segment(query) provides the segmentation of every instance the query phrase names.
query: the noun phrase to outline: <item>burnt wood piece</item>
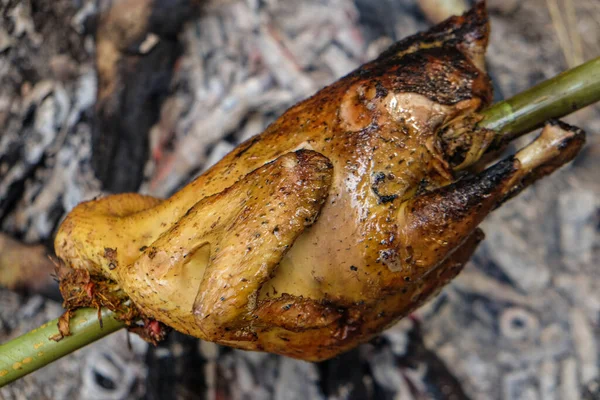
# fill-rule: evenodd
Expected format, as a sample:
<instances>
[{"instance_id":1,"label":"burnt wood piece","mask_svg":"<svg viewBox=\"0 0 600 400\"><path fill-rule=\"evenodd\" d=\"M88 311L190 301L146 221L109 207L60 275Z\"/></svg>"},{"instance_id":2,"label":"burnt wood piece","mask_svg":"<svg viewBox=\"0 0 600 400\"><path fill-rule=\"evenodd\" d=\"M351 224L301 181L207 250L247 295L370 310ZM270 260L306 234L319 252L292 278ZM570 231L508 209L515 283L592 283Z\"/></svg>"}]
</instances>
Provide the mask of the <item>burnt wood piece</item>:
<instances>
[{"instance_id":1,"label":"burnt wood piece","mask_svg":"<svg viewBox=\"0 0 600 400\"><path fill-rule=\"evenodd\" d=\"M158 119L161 105L168 92L176 61L183 51L177 36L185 22L197 12L199 1L189 0L127 0L116 2L100 16L97 29L97 47L96 64L98 72L98 89L96 109L96 121L93 133L93 150L92 163L97 177L101 180L104 189L113 192L136 191L142 182L144 166L149 152L149 131Z\"/></svg>"}]
</instances>

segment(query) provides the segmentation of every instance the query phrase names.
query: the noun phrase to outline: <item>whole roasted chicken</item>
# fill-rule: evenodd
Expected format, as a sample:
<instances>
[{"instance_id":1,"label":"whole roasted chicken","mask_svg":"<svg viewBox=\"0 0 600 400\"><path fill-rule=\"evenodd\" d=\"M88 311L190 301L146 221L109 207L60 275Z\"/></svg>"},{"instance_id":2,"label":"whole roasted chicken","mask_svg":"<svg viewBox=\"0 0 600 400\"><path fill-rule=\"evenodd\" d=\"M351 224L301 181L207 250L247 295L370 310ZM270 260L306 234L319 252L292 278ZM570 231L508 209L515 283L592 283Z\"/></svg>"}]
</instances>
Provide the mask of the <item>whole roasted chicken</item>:
<instances>
[{"instance_id":1,"label":"whole roasted chicken","mask_svg":"<svg viewBox=\"0 0 600 400\"><path fill-rule=\"evenodd\" d=\"M162 324L199 338L242 349L266 351L312 361L330 358L372 338L426 301L457 275L484 236L476 226L496 207L535 180L571 160L584 143L583 131L557 122L549 124L532 144L485 170L481 161L502 146L497 133L477 127L481 111L492 99L490 82L485 70L484 55L488 37L488 20L483 3L462 17L454 17L426 32L402 40L374 60L287 111L261 134L240 145L216 165L165 201L137 194L114 195L80 204L67 216L56 237L55 248L62 265L61 286L67 307L108 306L130 322L142 317L151 328L150 335L159 335Z\"/></svg>"}]
</instances>

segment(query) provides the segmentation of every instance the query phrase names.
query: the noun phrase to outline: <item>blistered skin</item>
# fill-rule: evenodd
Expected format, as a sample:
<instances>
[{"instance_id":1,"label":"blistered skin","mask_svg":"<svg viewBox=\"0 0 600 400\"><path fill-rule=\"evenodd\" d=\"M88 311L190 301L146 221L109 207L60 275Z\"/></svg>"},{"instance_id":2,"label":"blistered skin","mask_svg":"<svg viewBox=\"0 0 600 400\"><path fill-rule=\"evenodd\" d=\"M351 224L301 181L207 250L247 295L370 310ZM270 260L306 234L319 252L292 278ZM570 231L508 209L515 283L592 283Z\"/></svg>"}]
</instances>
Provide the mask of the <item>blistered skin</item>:
<instances>
[{"instance_id":1,"label":"blistered skin","mask_svg":"<svg viewBox=\"0 0 600 400\"><path fill-rule=\"evenodd\" d=\"M539 139L516 155L479 174L456 180L440 130L486 106L491 98L490 82L482 66L489 29L483 3L465 16L452 18L429 31L401 41L376 59L287 111L262 134L244 143L205 173L166 201L135 195L114 196L78 205L66 219L56 238L56 253L70 268L86 268L97 279L115 280L144 314L192 336L240 348L267 351L307 360L324 360L373 337L431 297L458 273L484 236L476 227L488 213L527 184L570 160L582 146L583 133L566 125L549 125Z\"/></svg>"}]
</instances>

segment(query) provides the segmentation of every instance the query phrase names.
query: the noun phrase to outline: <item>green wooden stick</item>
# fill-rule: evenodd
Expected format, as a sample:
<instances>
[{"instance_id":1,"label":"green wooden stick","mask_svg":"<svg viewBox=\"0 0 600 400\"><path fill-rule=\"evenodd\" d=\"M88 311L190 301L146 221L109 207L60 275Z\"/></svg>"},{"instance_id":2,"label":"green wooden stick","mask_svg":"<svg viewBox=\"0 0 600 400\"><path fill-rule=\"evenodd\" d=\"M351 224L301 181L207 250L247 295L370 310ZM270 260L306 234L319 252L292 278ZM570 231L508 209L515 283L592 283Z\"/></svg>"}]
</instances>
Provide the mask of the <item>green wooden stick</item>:
<instances>
[{"instance_id":1,"label":"green wooden stick","mask_svg":"<svg viewBox=\"0 0 600 400\"><path fill-rule=\"evenodd\" d=\"M551 118L559 118L600 100L600 57L567 71L509 99L498 103L482 112L484 118L479 125L498 132L498 142L509 140L534 129ZM80 309L75 312L70 324L72 335L57 342L47 339L58 333L57 320L52 321L26 334L0 346L0 387L7 384L123 327L124 323L114 320L112 312L102 309L103 329L98 322L96 309Z\"/></svg>"},{"instance_id":2,"label":"green wooden stick","mask_svg":"<svg viewBox=\"0 0 600 400\"><path fill-rule=\"evenodd\" d=\"M112 312L106 309L102 309L102 327L100 327L97 309L86 308L75 311L70 321L71 336L67 336L57 342L49 338L59 333L57 326L58 319L49 322L7 343L0 345L0 387L26 375L86 345L122 328L125 324L114 319Z\"/></svg>"},{"instance_id":3,"label":"green wooden stick","mask_svg":"<svg viewBox=\"0 0 600 400\"><path fill-rule=\"evenodd\" d=\"M579 66L564 72L529 89L507 100L499 102L481 113L485 117L479 125L499 132L498 140L509 141L522 134L530 132L538 127L551 118L560 118L596 102L600 101L600 56Z\"/></svg>"}]
</instances>

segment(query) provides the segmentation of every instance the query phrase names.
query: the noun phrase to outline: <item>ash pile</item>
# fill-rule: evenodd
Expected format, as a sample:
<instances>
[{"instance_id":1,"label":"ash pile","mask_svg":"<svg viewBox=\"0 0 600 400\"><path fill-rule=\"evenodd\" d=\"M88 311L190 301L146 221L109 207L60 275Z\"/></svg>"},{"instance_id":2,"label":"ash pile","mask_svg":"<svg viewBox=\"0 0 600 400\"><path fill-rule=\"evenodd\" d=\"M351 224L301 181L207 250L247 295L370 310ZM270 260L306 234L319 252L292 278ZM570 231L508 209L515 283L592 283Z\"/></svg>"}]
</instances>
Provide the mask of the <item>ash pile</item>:
<instances>
[{"instance_id":1,"label":"ash pile","mask_svg":"<svg viewBox=\"0 0 600 400\"><path fill-rule=\"evenodd\" d=\"M426 0L216 0L199 6L191 1L90 0L24 1L0 0L0 283L0 344L62 314L60 299L46 254L51 254L52 237L64 215L78 203L103 194L134 190L165 198L213 164L242 141L258 133L293 104L376 56L394 41L427 27L439 17L440 4L460 2ZM483 226L488 237L463 273L429 304L367 344L327 362L312 364L273 355L233 350L174 333L156 348L120 331L0 390L0 399L156 399L169 398L192 399L596 399L600 398L600 273L596 264L600 257L600 183L595 172L600 151L600 109L596 105L566 119L589 132L588 146L573 164L530 189L492 215ZM529 2L489 0L493 32L487 59L498 99L508 97L600 53L600 8L595 0L534 0ZM110 55L117 58L117 69L105 66Z\"/></svg>"}]
</instances>

